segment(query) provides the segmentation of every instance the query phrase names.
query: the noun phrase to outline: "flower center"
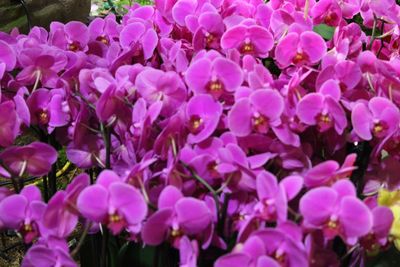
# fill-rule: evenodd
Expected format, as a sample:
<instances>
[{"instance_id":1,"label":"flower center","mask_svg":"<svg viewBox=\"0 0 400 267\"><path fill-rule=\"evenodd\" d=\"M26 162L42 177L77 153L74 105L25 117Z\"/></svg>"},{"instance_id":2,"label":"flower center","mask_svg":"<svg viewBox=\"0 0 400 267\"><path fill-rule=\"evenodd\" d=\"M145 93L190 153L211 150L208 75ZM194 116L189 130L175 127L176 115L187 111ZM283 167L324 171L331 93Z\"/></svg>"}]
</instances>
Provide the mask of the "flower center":
<instances>
[{"instance_id":1,"label":"flower center","mask_svg":"<svg viewBox=\"0 0 400 267\"><path fill-rule=\"evenodd\" d=\"M26 223L21 227L20 232L22 235L25 243L28 244L32 242L38 235L38 233L35 227L30 223Z\"/></svg>"},{"instance_id":2,"label":"flower center","mask_svg":"<svg viewBox=\"0 0 400 267\"><path fill-rule=\"evenodd\" d=\"M109 221L112 223L117 223L121 221L122 219L119 215L115 214L109 216Z\"/></svg>"},{"instance_id":3,"label":"flower center","mask_svg":"<svg viewBox=\"0 0 400 267\"><path fill-rule=\"evenodd\" d=\"M211 46L213 43L215 39L214 35L210 34L211 33L206 33L206 42L207 46Z\"/></svg>"},{"instance_id":4,"label":"flower center","mask_svg":"<svg viewBox=\"0 0 400 267\"><path fill-rule=\"evenodd\" d=\"M96 38L96 40L101 42L106 45L109 45L109 41L107 37L103 35L99 36Z\"/></svg>"},{"instance_id":5,"label":"flower center","mask_svg":"<svg viewBox=\"0 0 400 267\"><path fill-rule=\"evenodd\" d=\"M281 266L285 266L285 252L281 249L277 249L274 254L273 256L277 262L281 264Z\"/></svg>"},{"instance_id":6,"label":"flower center","mask_svg":"<svg viewBox=\"0 0 400 267\"><path fill-rule=\"evenodd\" d=\"M387 128L388 128L386 124L383 122L375 122L372 131L374 136L380 138L385 136Z\"/></svg>"},{"instance_id":7,"label":"flower center","mask_svg":"<svg viewBox=\"0 0 400 267\"><path fill-rule=\"evenodd\" d=\"M332 120L328 114L320 114L317 118L317 122L319 130L322 132L326 131L328 129L333 125L333 121Z\"/></svg>"},{"instance_id":8,"label":"flower center","mask_svg":"<svg viewBox=\"0 0 400 267\"><path fill-rule=\"evenodd\" d=\"M337 220L336 216L334 216L329 219L329 220L325 225L325 226L323 229L324 234L328 239L332 239L337 235L339 234L340 226L339 222Z\"/></svg>"},{"instance_id":9,"label":"flower center","mask_svg":"<svg viewBox=\"0 0 400 267\"><path fill-rule=\"evenodd\" d=\"M377 254L379 251L380 246L376 237L373 233L369 233L369 234L365 236L360 240L360 244L363 246L366 251L368 255L372 256Z\"/></svg>"},{"instance_id":10,"label":"flower center","mask_svg":"<svg viewBox=\"0 0 400 267\"><path fill-rule=\"evenodd\" d=\"M268 119L264 116L260 114L256 113L253 117L252 121L253 125L253 128L256 132L261 133L267 133L269 129L269 126Z\"/></svg>"},{"instance_id":11,"label":"flower center","mask_svg":"<svg viewBox=\"0 0 400 267\"><path fill-rule=\"evenodd\" d=\"M47 125L50 119L49 113L45 110L41 109L43 110L38 111L37 114L37 119L39 124L42 125Z\"/></svg>"},{"instance_id":12,"label":"flower center","mask_svg":"<svg viewBox=\"0 0 400 267\"><path fill-rule=\"evenodd\" d=\"M335 21L337 20L337 16L336 13L332 12L327 12L329 13L325 16L324 20L325 24L326 24L330 26L334 26Z\"/></svg>"},{"instance_id":13,"label":"flower center","mask_svg":"<svg viewBox=\"0 0 400 267\"><path fill-rule=\"evenodd\" d=\"M215 81L210 81L207 86L207 91L216 99L217 99L223 94L224 88L223 84L218 80L213 80Z\"/></svg>"},{"instance_id":14,"label":"flower center","mask_svg":"<svg viewBox=\"0 0 400 267\"><path fill-rule=\"evenodd\" d=\"M179 229L172 229L171 233L171 237L176 238L182 236L183 236L183 232Z\"/></svg>"},{"instance_id":15,"label":"flower center","mask_svg":"<svg viewBox=\"0 0 400 267\"><path fill-rule=\"evenodd\" d=\"M277 212L276 208L275 201L274 199L264 199L262 202L263 206L262 207L261 218L266 221L273 222L277 220Z\"/></svg>"},{"instance_id":16,"label":"flower center","mask_svg":"<svg viewBox=\"0 0 400 267\"><path fill-rule=\"evenodd\" d=\"M241 52L241 53L245 54L249 54L254 52L254 47L253 45L247 37L243 45L240 50Z\"/></svg>"},{"instance_id":17,"label":"flower center","mask_svg":"<svg viewBox=\"0 0 400 267\"><path fill-rule=\"evenodd\" d=\"M110 214L108 218L108 222L107 225L113 234L117 234L121 232L126 226L126 224L125 220L121 216L116 213L112 213L114 214Z\"/></svg>"},{"instance_id":18,"label":"flower center","mask_svg":"<svg viewBox=\"0 0 400 267\"><path fill-rule=\"evenodd\" d=\"M217 170L217 165L216 161L212 161L207 164L207 170L212 174L210 175L214 178L219 178L220 176L220 175Z\"/></svg>"},{"instance_id":19,"label":"flower center","mask_svg":"<svg viewBox=\"0 0 400 267\"><path fill-rule=\"evenodd\" d=\"M24 224L23 229L24 232L29 232L33 231L32 225L30 224Z\"/></svg>"},{"instance_id":20,"label":"flower center","mask_svg":"<svg viewBox=\"0 0 400 267\"><path fill-rule=\"evenodd\" d=\"M201 118L197 115L193 115L190 117L189 126L189 131L193 134L198 134L204 127L203 119Z\"/></svg>"},{"instance_id":21,"label":"flower center","mask_svg":"<svg viewBox=\"0 0 400 267\"><path fill-rule=\"evenodd\" d=\"M80 44L78 42L74 41L73 42L68 44L68 50L75 52L79 50L81 50Z\"/></svg>"},{"instance_id":22,"label":"flower center","mask_svg":"<svg viewBox=\"0 0 400 267\"><path fill-rule=\"evenodd\" d=\"M298 64L299 64L303 62L308 60L308 57L305 53L301 52L297 52L292 61L295 65Z\"/></svg>"}]
</instances>

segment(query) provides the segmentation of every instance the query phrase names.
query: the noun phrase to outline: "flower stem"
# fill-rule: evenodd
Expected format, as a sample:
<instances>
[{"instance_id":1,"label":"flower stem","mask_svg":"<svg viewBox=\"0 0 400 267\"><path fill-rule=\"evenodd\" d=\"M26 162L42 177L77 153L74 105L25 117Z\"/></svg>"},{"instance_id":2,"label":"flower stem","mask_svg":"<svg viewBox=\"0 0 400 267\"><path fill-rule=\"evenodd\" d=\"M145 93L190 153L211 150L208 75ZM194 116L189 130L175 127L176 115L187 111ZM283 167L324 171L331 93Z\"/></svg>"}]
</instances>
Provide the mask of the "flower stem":
<instances>
[{"instance_id":1,"label":"flower stem","mask_svg":"<svg viewBox=\"0 0 400 267\"><path fill-rule=\"evenodd\" d=\"M194 178L204 186L207 188L207 189L212 195L215 202L217 213L218 214L219 214L220 208L218 195L216 191L202 178L189 166L183 162L181 160L181 163L191 174Z\"/></svg>"},{"instance_id":2,"label":"flower stem","mask_svg":"<svg viewBox=\"0 0 400 267\"><path fill-rule=\"evenodd\" d=\"M103 134L103 138L106 151L106 155L105 166L106 169L111 169L111 132L109 127L103 126L105 125L101 123L100 125L102 134Z\"/></svg>"},{"instance_id":3,"label":"flower stem","mask_svg":"<svg viewBox=\"0 0 400 267\"><path fill-rule=\"evenodd\" d=\"M44 197L46 202L48 202L49 198L48 185L48 177L49 176L45 175L43 177L43 183Z\"/></svg>"},{"instance_id":4,"label":"flower stem","mask_svg":"<svg viewBox=\"0 0 400 267\"><path fill-rule=\"evenodd\" d=\"M75 248L71 253L71 257L74 257L79 251L82 246L87 235L89 230L92 225L92 223L87 223L85 227L77 244Z\"/></svg>"},{"instance_id":5,"label":"flower stem","mask_svg":"<svg viewBox=\"0 0 400 267\"><path fill-rule=\"evenodd\" d=\"M372 31L371 36L369 47L370 51L371 50L373 43L375 39L375 35L377 23L377 19L375 15L374 14L374 19Z\"/></svg>"},{"instance_id":6,"label":"flower stem","mask_svg":"<svg viewBox=\"0 0 400 267\"><path fill-rule=\"evenodd\" d=\"M48 176L49 196L50 199L57 191L57 176L56 178L57 168L56 163L55 163L51 166L51 170ZM56 149L57 149L57 144L56 142L53 134L50 134L48 137L48 141L49 145L50 145Z\"/></svg>"},{"instance_id":7,"label":"flower stem","mask_svg":"<svg viewBox=\"0 0 400 267\"><path fill-rule=\"evenodd\" d=\"M225 194L224 197L224 201L222 207L221 213L219 219L217 227L217 232L222 236L224 236L224 229L227 212L228 205L230 198L231 195L229 194Z\"/></svg>"}]
</instances>

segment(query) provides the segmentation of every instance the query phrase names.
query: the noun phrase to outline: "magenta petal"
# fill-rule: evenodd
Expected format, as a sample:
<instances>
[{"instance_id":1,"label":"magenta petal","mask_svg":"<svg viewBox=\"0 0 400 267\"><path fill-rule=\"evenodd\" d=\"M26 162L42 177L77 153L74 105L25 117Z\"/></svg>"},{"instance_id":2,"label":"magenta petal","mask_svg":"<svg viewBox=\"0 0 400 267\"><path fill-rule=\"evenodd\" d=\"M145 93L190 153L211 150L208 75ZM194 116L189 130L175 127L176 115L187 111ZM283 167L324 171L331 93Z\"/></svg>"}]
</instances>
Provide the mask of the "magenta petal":
<instances>
[{"instance_id":1,"label":"magenta petal","mask_svg":"<svg viewBox=\"0 0 400 267\"><path fill-rule=\"evenodd\" d=\"M334 119L335 125L335 129L338 134L342 134L347 125L347 120L346 115L341 105L337 102L330 96L327 96L325 99L327 105L330 113Z\"/></svg>"},{"instance_id":2,"label":"magenta petal","mask_svg":"<svg viewBox=\"0 0 400 267\"><path fill-rule=\"evenodd\" d=\"M221 58L219 58L214 61L214 70L218 76L218 77L222 82L225 88L224 89L229 92L233 92L242 84L243 80L243 74L241 68L235 63L234 62L227 59Z\"/></svg>"},{"instance_id":3,"label":"magenta petal","mask_svg":"<svg viewBox=\"0 0 400 267\"><path fill-rule=\"evenodd\" d=\"M372 232L379 238L386 238L388 235L392 225L394 217L392 212L389 207L380 206L375 208L372 210L373 220Z\"/></svg>"},{"instance_id":4,"label":"magenta petal","mask_svg":"<svg viewBox=\"0 0 400 267\"><path fill-rule=\"evenodd\" d=\"M259 237L255 236L252 236L248 238L244 244L242 250L242 252L247 254L251 256L251 258L256 259L261 256L266 254L266 250L263 242Z\"/></svg>"},{"instance_id":5,"label":"magenta petal","mask_svg":"<svg viewBox=\"0 0 400 267\"><path fill-rule=\"evenodd\" d=\"M269 172L265 171L263 171L258 175L256 180L257 194L260 201L265 200L263 199L274 197L279 189L277 179L274 175Z\"/></svg>"},{"instance_id":6,"label":"magenta petal","mask_svg":"<svg viewBox=\"0 0 400 267\"><path fill-rule=\"evenodd\" d=\"M347 196L355 197L356 195L356 189L354 185L351 181L346 179L342 179L333 184L331 188L335 190L340 198Z\"/></svg>"},{"instance_id":7,"label":"magenta petal","mask_svg":"<svg viewBox=\"0 0 400 267\"><path fill-rule=\"evenodd\" d=\"M101 222L105 219L108 214L108 194L107 190L103 187L99 185L94 185L84 189L81 193L77 200L77 206L82 215L92 221L97 222Z\"/></svg>"},{"instance_id":8,"label":"magenta petal","mask_svg":"<svg viewBox=\"0 0 400 267\"><path fill-rule=\"evenodd\" d=\"M82 150L71 148L67 148L66 155L67 153L67 158L74 164L81 168L89 168L93 166L92 158L92 154L89 152Z\"/></svg>"},{"instance_id":9,"label":"magenta petal","mask_svg":"<svg viewBox=\"0 0 400 267\"><path fill-rule=\"evenodd\" d=\"M115 87L113 86L109 86L101 96L97 102L96 107L96 114L100 121L105 123L106 122L115 114L119 103L118 102L114 96L115 94ZM100 79L95 79L98 80Z\"/></svg>"},{"instance_id":10,"label":"magenta petal","mask_svg":"<svg viewBox=\"0 0 400 267\"><path fill-rule=\"evenodd\" d=\"M183 195L179 189L174 186L168 186L164 188L159 197L158 202L158 208L160 209L169 208L173 208L176 203L179 199L183 198Z\"/></svg>"},{"instance_id":11,"label":"magenta petal","mask_svg":"<svg viewBox=\"0 0 400 267\"><path fill-rule=\"evenodd\" d=\"M199 25L200 25L208 32L212 33L216 32L217 33L221 33L224 31L224 27L222 19L220 14L213 12L204 12L199 16L198 21Z\"/></svg>"},{"instance_id":12,"label":"magenta petal","mask_svg":"<svg viewBox=\"0 0 400 267\"><path fill-rule=\"evenodd\" d=\"M275 90L266 89L264 90L258 90L251 94L250 100L255 109L260 113L265 116L271 121L278 119L281 115L284 109L284 101L283 97L279 93L279 92Z\"/></svg>"},{"instance_id":13,"label":"magenta petal","mask_svg":"<svg viewBox=\"0 0 400 267\"><path fill-rule=\"evenodd\" d=\"M264 255L258 258L256 267L277 267L282 266L279 263L270 257Z\"/></svg>"},{"instance_id":14,"label":"magenta petal","mask_svg":"<svg viewBox=\"0 0 400 267\"><path fill-rule=\"evenodd\" d=\"M365 140L369 140L372 139L371 128L371 121L372 117L370 112L366 106L362 103L359 103L353 108L351 116L351 120L353 125L354 132L360 137Z\"/></svg>"},{"instance_id":15,"label":"magenta petal","mask_svg":"<svg viewBox=\"0 0 400 267\"><path fill-rule=\"evenodd\" d=\"M340 99L341 95L341 91L337 80L330 79L324 82L319 90L320 92L321 93L327 96L328 95L330 95L333 99L337 101Z\"/></svg>"},{"instance_id":16,"label":"magenta petal","mask_svg":"<svg viewBox=\"0 0 400 267\"><path fill-rule=\"evenodd\" d=\"M121 182L121 178L113 171L109 170L103 170L99 175L95 184L103 186L104 188L108 188L111 184L117 182Z\"/></svg>"},{"instance_id":17,"label":"magenta petal","mask_svg":"<svg viewBox=\"0 0 400 267\"><path fill-rule=\"evenodd\" d=\"M18 124L16 123L17 119L17 115L15 110L15 106L13 102L11 101L7 101L0 104L0 114L3 114L0 118L0 146L6 147L12 145L13 142L16 137L18 132L18 127L17 129Z\"/></svg>"},{"instance_id":18,"label":"magenta petal","mask_svg":"<svg viewBox=\"0 0 400 267\"><path fill-rule=\"evenodd\" d=\"M76 21L72 21L64 25L65 33L70 37L71 41L75 41L79 42L79 45L83 47L84 45L85 47L89 39L89 32L87 27L84 23Z\"/></svg>"},{"instance_id":19,"label":"magenta petal","mask_svg":"<svg viewBox=\"0 0 400 267\"><path fill-rule=\"evenodd\" d=\"M217 267L231 267L235 266L246 267L250 266L251 258L247 255L243 253L231 253L221 257L216 261L214 266Z\"/></svg>"},{"instance_id":20,"label":"magenta petal","mask_svg":"<svg viewBox=\"0 0 400 267\"><path fill-rule=\"evenodd\" d=\"M64 191L59 191L49 200L48 205L43 217L43 224L48 228L56 228L60 223L61 216L60 215L61 211L62 211L65 198L66 195Z\"/></svg>"},{"instance_id":21,"label":"magenta petal","mask_svg":"<svg viewBox=\"0 0 400 267\"><path fill-rule=\"evenodd\" d=\"M57 263L54 255L52 252L52 250L42 245L38 245L31 247L28 252L22 263L22 267L26 267L45 266L56 266Z\"/></svg>"},{"instance_id":22,"label":"magenta petal","mask_svg":"<svg viewBox=\"0 0 400 267\"><path fill-rule=\"evenodd\" d=\"M399 127L400 114L398 109L388 108L387 107L380 115L380 119L388 124L388 133L393 133L393 131L397 130Z\"/></svg>"},{"instance_id":23,"label":"magenta petal","mask_svg":"<svg viewBox=\"0 0 400 267\"><path fill-rule=\"evenodd\" d=\"M21 190L20 195L25 196L28 201L31 202L36 200L37 201L41 201L42 199L41 192L39 188L35 185L30 185L26 186Z\"/></svg>"},{"instance_id":24,"label":"magenta petal","mask_svg":"<svg viewBox=\"0 0 400 267\"><path fill-rule=\"evenodd\" d=\"M179 224L183 229L186 234L195 234L199 233L205 229L206 229L209 224L212 218L212 214L210 210L204 202L194 198L189 197L187 198L183 198L178 201L175 206L177 217Z\"/></svg>"},{"instance_id":25,"label":"magenta petal","mask_svg":"<svg viewBox=\"0 0 400 267\"><path fill-rule=\"evenodd\" d=\"M15 104L16 108L16 111L19 117L25 125L29 127L31 122L31 117L29 107L28 107L26 102L22 96L20 95L15 95L13 99L14 99ZM0 80L1 78L1 70L0 71ZM0 102L1 100L1 92L0 94ZM0 68L1 69L1 65Z\"/></svg>"},{"instance_id":26,"label":"magenta petal","mask_svg":"<svg viewBox=\"0 0 400 267\"><path fill-rule=\"evenodd\" d=\"M13 195L3 199L0 203L0 219L4 224L5 226L16 230L20 227L20 223L22 223L25 218L27 210L28 205L28 201L24 196L18 195Z\"/></svg>"},{"instance_id":27,"label":"magenta petal","mask_svg":"<svg viewBox=\"0 0 400 267\"><path fill-rule=\"evenodd\" d=\"M5 42L1 40L0 41L0 62L4 62L6 66L5 68L8 72L9 71L13 70L16 64L16 56L12 48Z\"/></svg>"},{"instance_id":28,"label":"magenta petal","mask_svg":"<svg viewBox=\"0 0 400 267\"><path fill-rule=\"evenodd\" d=\"M141 222L145 218L147 214L147 205L144 199L139 190L132 186L124 183L114 183L109 186L110 196L110 204L120 212L124 217L128 224L137 224Z\"/></svg>"},{"instance_id":29,"label":"magenta petal","mask_svg":"<svg viewBox=\"0 0 400 267\"><path fill-rule=\"evenodd\" d=\"M314 32L310 31L306 31L301 34L300 39L300 45L303 50L307 55L311 63L316 63L325 55L327 48L326 44L322 37L318 34Z\"/></svg>"},{"instance_id":30,"label":"magenta petal","mask_svg":"<svg viewBox=\"0 0 400 267\"><path fill-rule=\"evenodd\" d=\"M320 113L321 113L323 108L324 102L324 96L318 93L310 93L301 99L297 106L296 113L300 120L301 121L309 125L315 125L316 123L316 116Z\"/></svg>"},{"instance_id":31,"label":"magenta petal","mask_svg":"<svg viewBox=\"0 0 400 267\"><path fill-rule=\"evenodd\" d=\"M190 133L188 137L188 143L198 143L206 139L213 134L218 125L222 111L222 107L220 103L215 101L211 95L205 94L200 95L196 95L190 99L187 105L186 113L188 120L192 120L192 116L198 116L201 120L200 122L203 128L199 132L195 133Z\"/></svg>"},{"instance_id":32,"label":"magenta petal","mask_svg":"<svg viewBox=\"0 0 400 267\"><path fill-rule=\"evenodd\" d=\"M276 59L278 62L282 67L286 67L290 65L297 52L297 46L299 41L299 37L297 33L290 33L281 41L280 41L276 47L275 52Z\"/></svg>"},{"instance_id":33,"label":"magenta petal","mask_svg":"<svg viewBox=\"0 0 400 267\"><path fill-rule=\"evenodd\" d=\"M185 17L191 14L195 12L196 6L197 3L195 1L185 0L178 0L172 9L172 16L177 24L181 26L185 26Z\"/></svg>"},{"instance_id":34,"label":"magenta petal","mask_svg":"<svg viewBox=\"0 0 400 267\"><path fill-rule=\"evenodd\" d=\"M281 232L276 229L270 228L264 228L266 229L258 230L252 233L252 236L256 236L260 238L264 243L264 245L266 249L266 254L272 255L272 253L275 253L277 249L281 244L285 242L286 237L284 233Z\"/></svg>"},{"instance_id":35,"label":"magenta petal","mask_svg":"<svg viewBox=\"0 0 400 267\"><path fill-rule=\"evenodd\" d=\"M286 194L288 200L290 200L292 199L299 193L303 186L303 178L300 176L296 175L292 175L285 178L280 182L280 186L282 186Z\"/></svg>"},{"instance_id":36,"label":"magenta petal","mask_svg":"<svg viewBox=\"0 0 400 267\"><path fill-rule=\"evenodd\" d=\"M395 105L388 99L383 97L374 97L369 101L368 106L371 111L373 115L379 117L384 110L389 108L390 109L397 109Z\"/></svg>"},{"instance_id":37,"label":"magenta petal","mask_svg":"<svg viewBox=\"0 0 400 267\"><path fill-rule=\"evenodd\" d=\"M224 49L229 49L236 48L242 43L243 39L246 34L246 27L244 26L235 26L226 31L223 35L221 39L221 47Z\"/></svg>"},{"instance_id":38,"label":"magenta petal","mask_svg":"<svg viewBox=\"0 0 400 267\"><path fill-rule=\"evenodd\" d=\"M185 79L187 84L190 89L197 93L205 93L205 87L207 83L211 80L211 62L207 59L199 59L191 64L189 68L187 70L185 74Z\"/></svg>"},{"instance_id":39,"label":"magenta petal","mask_svg":"<svg viewBox=\"0 0 400 267\"><path fill-rule=\"evenodd\" d=\"M2 79L6 70L6 64L4 62L0 62L0 79ZM1 99L1 92L0 94L0 101Z\"/></svg>"},{"instance_id":40,"label":"magenta petal","mask_svg":"<svg viewBox=\"0 0 400 267\"><path fill-rule=\"evenodd\" d=\"M250 38L252 42L256 48L256 50L264 56L272 49L274 45L274 41L272 36L270 32L261 26L255 25L250 27L249 28L248 30Z\"/></svg>"},{"instance_id":41,"label":"magenta petal","mask_svg":"<svg viewBox=\"0 0 400 267\"><path fill-rule=\"evenodd\" d=\"M296 147L300 147L300 137L290 129L288 124L280 124L280 125L272 127L273 132L274 132L277 137L282 143Z\"/></svg>"},{"instance_id":42,"label":"magenta petal","mask_svg":"<svg viewBox=\"0 0 400 267\"><path fill-rule=\"evenodd\" d=\"M270 160L276 157L277 155L278 154L267 152L265 152L265 153L253 155L247 158L251 168L253 169L262 167L265 164Z\"/></svg>"},{"instance_id":43,"label":"magenta petal","mask_svg":"<svg viewBox=\"0 0 400 267\"><path fill-rule=\"evenodd\" d=\"M60 127L65 125L68 123L69 117L63 110L63 104L64 100L62 96L58 94L53 96L49 104L49 108L51 109L51 114L49 124L53 127Z\"/></svg>"},{"instance_id":44,"label":"magenta petal","mask_svg":"<svg viewBox=\"0 0 400 267\"><path fill-rule=\"evenodd\" d=\"M372 215L370 211L366 205L360 200L354 197L347 196L343 198L341 202L340 209L339 220L343 228L344 233L346 237L350 238L359 237L367 234L371 230L372 224Z\"/></svg>"},{"instance_id":45,"label":"magenta petal","mask_svg":"<svg viewBox=\"0 0 400 267\"><path fill-rule=\"evenodd\" d=\"M151 216L148 219L143 226L141 233L142 238L144 243L150 245L154 245L152 246L158 245L162 243L166 237L168 228L170 223L170 220L173 214L173 210L169 208L160 210L155 213Z\"/></svg>"},{"instance_id":46,"label":"magenta petal","mask_svg":"<svg viewBox=\"0 0 400 267\"><path fill-rule=\"evenodd\" d=\"M156 32L152 29L150 29L143 35L142 40L143 51L144 55L144 59L150 59L153 55L153 54L158 42L158 37Z\"/></svg>"},{"instance_id":47,"label":"magenta petal","mask_svg":"<svg viewBox=\"0 0 400 267\"><path fill-rule=\"evenodd\" d=\"M305 185L308 187L315 187L323 185L329 181L329 178L331 178L339 168L339 164L336 161L330 160L323 162L315 166L311 169L306 172L304 176L305 178Z\"/></svg>"},{"instance_id":48,"label":"magenta petal","mask_svg":"<svg viewBox=\"0 0 400 267\"><path fill-rule=\"evenodd\" d=\"M137 22L126 25L123 29L120 34L120 42L122 47L128 47L137 42L138 42L141 37L145 31L145 29L144 25L138 22Z\"/></svg>"},{"instance_id":49,"label":"magenta petal","mask_svg":"<svg viewBox=\"0 0 400 267\"><path fill-rule=\"evenodd\" d=\"M234 135L239 136L246 136L250 134L252 130L252 124L251 120L252 114L250 103L250 100L246 98L242 98L236 102L228 114L228 126Z\"/></svg>"},{"instance_id":50,"label":"magenta petal","mask_svg":"<svg viewBox=\"0 0 400 267\"><path fill-rule=\"evenodd\" d=\"M301 213L304 217L304 220L308 223L315 226L320 226L327 221L333 212L336 204L337 198L338 197L336 192L330 188L326 187L318 187L320 188L313 189L307 192L301 199L299 208Z\"/></svg>"}]
</instances>

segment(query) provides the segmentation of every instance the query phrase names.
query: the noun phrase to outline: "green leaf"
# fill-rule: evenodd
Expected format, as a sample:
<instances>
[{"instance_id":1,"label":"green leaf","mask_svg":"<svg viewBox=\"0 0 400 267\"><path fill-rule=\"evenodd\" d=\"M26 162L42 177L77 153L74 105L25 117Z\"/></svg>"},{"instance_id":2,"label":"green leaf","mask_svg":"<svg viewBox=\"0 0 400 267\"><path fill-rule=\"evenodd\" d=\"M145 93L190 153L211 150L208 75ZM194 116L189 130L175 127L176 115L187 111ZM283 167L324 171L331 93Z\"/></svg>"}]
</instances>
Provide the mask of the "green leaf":
<instances>
[{"instance_id":1,"label":"green leaf","mask_svg":"<svg viewBox=\"0 0 400 267\"><path fill-rule=\"evenodd\" d=\"M314 26L313 31L317 33L322 36L325 40L331 40L333 36L335 29L335 27L332 27L325 24L321 24Z\"/></svg>"}]
</instances>

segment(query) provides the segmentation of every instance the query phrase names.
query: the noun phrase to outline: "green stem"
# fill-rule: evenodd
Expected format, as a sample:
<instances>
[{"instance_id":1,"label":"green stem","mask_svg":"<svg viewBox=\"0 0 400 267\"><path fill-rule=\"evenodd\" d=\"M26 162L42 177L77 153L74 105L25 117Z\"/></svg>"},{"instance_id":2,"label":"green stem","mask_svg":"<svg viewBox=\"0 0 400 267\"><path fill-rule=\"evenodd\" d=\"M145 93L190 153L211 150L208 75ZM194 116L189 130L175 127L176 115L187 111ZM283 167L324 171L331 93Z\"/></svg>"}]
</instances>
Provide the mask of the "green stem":
<instances>
[{"instance_id":1,"label":"green stem","mask_svg":"<svg viewBox=\"0 0 400 267\"><path fill-rule=\"evenodd\" d=\"M220 208L218 195L216 191L202 178L189 166L183 162L181 160L181 163L191 174L197 181L207 188L207 189L212 195L215 202L216 207L217 211L217 214L219 214Z\"/></svg>"},{"instance_id":2,"label":"green stem","mask_svg":"<svg viewBox=\"0 0 400 267\"><path fill-rule=\"evenodd\" d=\"M75 248L71 253L71 256L74 257L79 251L83 244L85 239L92 224L93 223L87 223L85 228L84 229L80 238Z\"/></svg>"},{"instance_id":3,"label":"green stem","mask_svg":"<svg viewBox=\"0 0 400 267\"><path fill-rule=\"evenodd\" d=\"M225 194L224 197L224 201L222 207L221 213L219 218L217 227L217 231L223 238L224 234L224 229L227 212L228 205L230 198L231 195L229 194Z\"/></svg>"},{"instance_id":4,"label":"green stem","mask_svg":"<svg viewBox=\"0 0 400 267\"><path fill-rule=\"evenodd\" d=\"M377 56L375 57L379 58L379 56L384 46L384 40L382 37L380 40L380 47L377 53ZM384 27L385 23L384 22L380 23L382 24L380 29L382 34L383 30L384 32Z\"/></svg>"},{"instance_id":5,"label":"green stem","mask_svg":"<svg viewBox=\"0 0 400 267\"><path fill-rule=\"evenodd\" d=\"M369 47L370 51L371 50L373 43L375 39L375 35L377 23L377 19L375 15L374 14L374 19L372 31L371 36Z\"/></svg>"},{"instance_id":6,"label":"green stem","mask_svg":"<svg viewBox=\"0 0 400 267\"><path fill-rule=\"evenodd\" d=\"M103 138L105 146L106 152L106 157L105 168L107 169L111 169L111 132L109 127L103 126L105 125L101 123L100 125L102 134L103 134Z\"/></svg>"}]
</instances>

